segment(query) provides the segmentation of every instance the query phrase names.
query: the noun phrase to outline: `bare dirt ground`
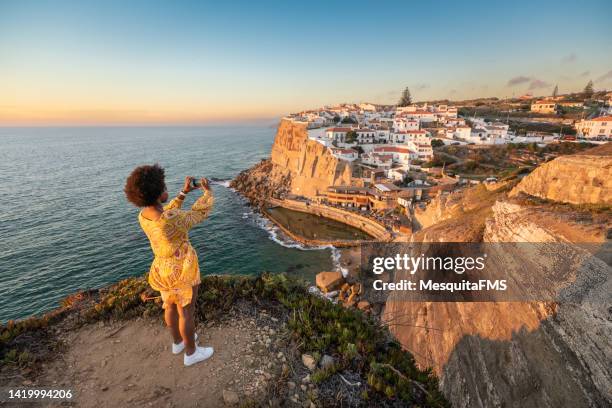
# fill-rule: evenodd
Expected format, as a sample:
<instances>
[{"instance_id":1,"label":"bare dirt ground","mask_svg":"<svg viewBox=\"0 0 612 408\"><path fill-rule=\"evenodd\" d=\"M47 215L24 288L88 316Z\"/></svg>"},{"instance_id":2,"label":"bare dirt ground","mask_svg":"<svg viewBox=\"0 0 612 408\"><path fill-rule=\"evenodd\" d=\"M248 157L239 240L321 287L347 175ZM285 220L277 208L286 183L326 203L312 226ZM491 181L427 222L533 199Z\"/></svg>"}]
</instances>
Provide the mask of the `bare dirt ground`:
<instances>
[{"instance_id":1,"label":"bare dirt ground","mask_svg":"<svg viewBox=\"0 0 612 408\"><path fill-rule=\"evenodd\" d=\"M183 366L183 354L172 355L170 336L159 318L141 318L129 321L93 324L62 336L67 348L63 356L48 364L36 385L45 385L73 389L77 407L121 407L125 406L166 407L216 407L241 403L264 393L267 382L275 377L285 359L270 347L277 330L258 324L259 319L242 316L207 328L201 323L198 328L199 344L214 347L215 353L210 359L190 367ZM239 402L225 401L233 398Z\"/></svg>"}]
</instances>

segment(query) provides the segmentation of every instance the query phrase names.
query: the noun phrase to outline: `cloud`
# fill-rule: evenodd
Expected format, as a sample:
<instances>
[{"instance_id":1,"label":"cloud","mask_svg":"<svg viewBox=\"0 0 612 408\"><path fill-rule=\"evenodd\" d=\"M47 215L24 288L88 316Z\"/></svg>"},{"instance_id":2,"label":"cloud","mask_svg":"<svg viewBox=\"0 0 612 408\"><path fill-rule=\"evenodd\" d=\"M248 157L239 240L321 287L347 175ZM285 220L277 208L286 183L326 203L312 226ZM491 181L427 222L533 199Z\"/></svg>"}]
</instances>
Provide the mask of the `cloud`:
<instances>
[{"instance_id":1,"label":"cloud","mask_svg":"<svg viewBox=\"0 0 612 408\"><path fill-rule=\"evenodd\" d=\"M589 72L588 70L583 72L578 76L583 78L589 76L590 74L590 70Z\"/></svg>"},{"instance_id":2,"label":"cloud","mask_svg":"<svg viewBox=\"0 0 612 408\"><path fill-rule=\"evenodd\" d=\"M537 79L532 79L528 89L531 90L539 89L542 88L546 88L551 86L551 84L545 81Z\"/></svg>"},{"instance_id":3,"label":"cloud","mask_svg":"<svg viewBox=\"0 0 612 408\"><path fill-rule=\"evenodd\" d=\"M561 60L562 63L572 63L576 61L577 59L577 58L576 54L572 52L572 53L568 55L563 57Z\"/></svg>"},{"instance_id":4,"label":"cloud","mask_svg":"<svg viewBox=\"0 0 612 408\"><path fill-rule=\"evenodd\" d=\"M507 86L514 86L522 84L530 81L530 78L525 76L517 76L513 78L512 78L508 81Z\"/></svg>"},{"instance_id":5,"label":"cloud","mask_svg":"<svg viewBox=\"0 0 612 408\"><path fill-rule=\"evenodd\" d=\"M599 77L594 81L598 82L603 82L612 79L612 70L609 70L608 72Z\"/></svg>"}]
</instances>

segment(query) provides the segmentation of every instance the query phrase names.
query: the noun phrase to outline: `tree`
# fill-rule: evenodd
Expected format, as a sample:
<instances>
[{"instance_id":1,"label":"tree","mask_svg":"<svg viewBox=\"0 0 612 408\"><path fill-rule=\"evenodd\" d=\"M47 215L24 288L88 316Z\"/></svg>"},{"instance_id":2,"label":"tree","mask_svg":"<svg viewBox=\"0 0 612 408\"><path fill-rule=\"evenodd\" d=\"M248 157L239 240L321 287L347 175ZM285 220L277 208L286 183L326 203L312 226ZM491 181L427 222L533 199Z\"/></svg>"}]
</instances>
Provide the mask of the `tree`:
<instances>
[{"instance_id":1,"label":"tree","mask_svg":"<svg viewBox=\"0 0 612 408\"><path fill-rule=\"evenodd\" d=\"M444 142L442 140L438 139L432 139L431 144L432 148L435 148L444 146Z\"/></svg>"},{"instance_id":2,"label":"tree","mask_svg":"<svg viewBox=\"0 0 612 408\"><path fill-rule=\"evenodd\" d=\"M356 131L352 130L351 130L346 133L345 143L354 143L357 139L357 135Z\"/></svg>"},{"instance_id":3,"label":"tree","mask_svg":"<svg viewBox=\"0 0 612 408\"><path fill-rule=\"evenodd\" d=\"M558 85L555 85L555 87L552 94L553 97L557 97L558 93Z\"/></svg>"},{"instance_id":4,"label":"tree","mask_svg":"<svg viewBox=\"0 0 612 408\"><path fill-rule=\"evenodd\" d=\"M402 93L402 95L398 103L398 107L403 107L408 106L412 104L412 98L408 87L406 87Z\"/></svg>"},{"instance_id":5,"label":"tree","mask_svg":"<svg viewBox=\"0 0 612 408\"><path fill-rule=\"evenodd\" d=\"M594 81L590 80L585 87L583 92L585 97L585 98L589 99L593 96L594 92L593 86L593 82Z\"/></svg>"}]
</instances>

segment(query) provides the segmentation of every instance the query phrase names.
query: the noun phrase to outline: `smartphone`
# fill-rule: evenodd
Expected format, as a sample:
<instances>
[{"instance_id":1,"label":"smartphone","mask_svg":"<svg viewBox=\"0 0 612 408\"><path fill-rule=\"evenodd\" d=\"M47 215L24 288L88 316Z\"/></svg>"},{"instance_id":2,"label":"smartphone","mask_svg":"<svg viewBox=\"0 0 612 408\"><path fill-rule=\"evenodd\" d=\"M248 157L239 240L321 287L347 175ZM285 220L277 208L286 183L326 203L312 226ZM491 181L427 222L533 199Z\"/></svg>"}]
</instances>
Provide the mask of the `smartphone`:
<instances>
[{"instance_id":1,"label":"smartphone","mask_svg":"<svg viewBox=\"0 0 612 408\"><path fill-rule=\"evenodd\" d=\"M199 178L193 178L192 181L192 186L195 188L199 188L201 187L201 183ZM208 179L205 180L208 182Z\"/></svg>"}]
</instances>

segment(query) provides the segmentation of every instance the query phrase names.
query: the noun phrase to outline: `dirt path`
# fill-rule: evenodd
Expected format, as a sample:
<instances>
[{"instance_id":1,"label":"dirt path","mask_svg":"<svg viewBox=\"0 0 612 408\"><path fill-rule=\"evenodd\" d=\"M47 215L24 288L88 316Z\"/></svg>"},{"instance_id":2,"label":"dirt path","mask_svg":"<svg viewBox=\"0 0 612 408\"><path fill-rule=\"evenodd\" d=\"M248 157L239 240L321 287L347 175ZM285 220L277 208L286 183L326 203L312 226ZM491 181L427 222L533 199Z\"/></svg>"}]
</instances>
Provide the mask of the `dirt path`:
<instances>
[{"instance_id":1,"label":"dirt path","mask_svg":"<svg viewBox=\"0 0 612 408\"><path fill-rule=\"evenodd\" d=\"M188 368L183 365L183 355L172 355L171 350L171 340L160 319L144 319L108 324L101 323L85 327L64 337L68 348L63 357L49 365L39 383L71 388L75 391L77 407L116 407L129 406L172 407L213 407L224 406L224 390L226 399L232 391L236 392L235 397L255 396L264 390L266 381L273 377L275 370L280 370L276 363L282 363L276 354L269 350L271 341L270 334L276 331L267 327L257 327L253 318L243 317L208 328L202 325L198 328L199 344L215 347L213 358Z\"/></svg>"}]
</instances>

